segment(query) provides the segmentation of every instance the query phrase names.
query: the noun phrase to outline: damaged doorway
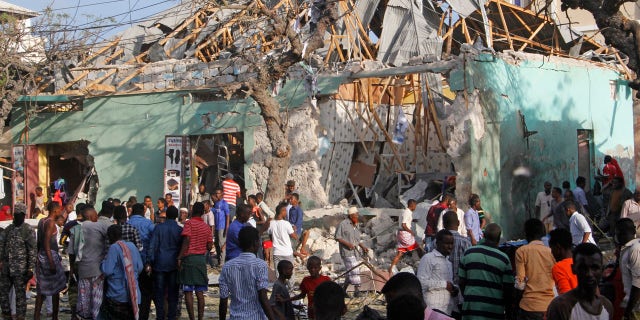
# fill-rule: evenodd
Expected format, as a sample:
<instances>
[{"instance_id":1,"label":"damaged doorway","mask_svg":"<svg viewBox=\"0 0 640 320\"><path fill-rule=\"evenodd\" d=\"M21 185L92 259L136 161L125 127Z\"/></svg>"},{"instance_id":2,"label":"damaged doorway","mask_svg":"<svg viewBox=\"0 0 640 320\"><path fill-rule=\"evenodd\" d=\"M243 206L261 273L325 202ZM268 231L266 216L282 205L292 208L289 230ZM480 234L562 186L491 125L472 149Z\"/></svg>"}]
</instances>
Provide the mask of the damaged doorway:
<instances>
[{"instance_id":1,"label":"damaged doorway","mask_svg":"<svg viewBox=\"0 0 640 320\"><path fill-rule=\"evenodd\" d=\"M194 194L197 192L199 183L204 183L207 192L211 194L217 187L221 187L221 182L226 174L230 173L234 175L234 180L239 184L242 190L245 190L244 171L244 166L245 162L244 153L244 136L243 132L234 132L221 134L191 136L191 141L193 159L192 168L194 168L192 177Z\"/></svg>"},{"instance_id":2,"label":"damaged doorway","mask_svg":"<svg viewBox=\"0 0 640 320\"><path fill-rule=\"evenodd\" d=\"M37 168L36 183L29 184L29 194L35 194L35 188L38 186L42 187L48 199L52 199L57 190L65 191L62 198L64 204L77 198L79 202L95 203L97 193L98 181L95 173L93 156L89 155L88 141L80 140L82 141L75 141L50 144L37 145ZM64 180L63 188L61 186L60 179Z\"/></svg>"},{"instance_id":3,"label":"damaged doorway","mask_svg":"<svg viewBox=\"0 0 640 320\"><path fill-rule=\"evenodd\" d=\"M578 157L578 175L586 178L587 184L585 191L589 191L592 180L592 163L594 163L594 157L591 144L593 140L593 130L579 129L577 131Z\"/></svg>"}]
</instances>

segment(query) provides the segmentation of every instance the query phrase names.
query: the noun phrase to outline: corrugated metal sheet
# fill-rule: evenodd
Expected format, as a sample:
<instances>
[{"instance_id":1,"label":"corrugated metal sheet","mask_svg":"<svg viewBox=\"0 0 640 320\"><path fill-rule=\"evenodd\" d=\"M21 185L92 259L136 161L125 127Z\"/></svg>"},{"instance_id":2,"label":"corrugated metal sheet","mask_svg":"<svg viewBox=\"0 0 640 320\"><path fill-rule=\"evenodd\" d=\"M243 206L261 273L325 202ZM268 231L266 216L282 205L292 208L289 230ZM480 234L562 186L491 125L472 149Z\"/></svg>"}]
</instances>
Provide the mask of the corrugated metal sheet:
<instances>
[{"instance_id":1,"label":"corrugated metal sheet","mask_svg":"<svg viewBox=\"0 0 640 320\"><path fill-rule=\"evenodd\" d=\"M442 49L442 40L437 34L437 20L427 19L424 14L422 1L418 0L390 0L387 6L384 18L377 59L386 64L398 66L408 62L410 58L419 56L430 55L435 55L439 57Z\"/></svg>"},{"instance_id":2,"label":"corrugated metal sheet","mask_svg":"<svg viewBox=\"0 0 640 320\"><path fill-rule=\"evenodd\" d=\"M446 2L450 4L453 10L459 14L460 16L465 17L469 16L470 14L480 9L480 5L476 1L472 0L446 0Z\"/></svg>"}]
</instances>

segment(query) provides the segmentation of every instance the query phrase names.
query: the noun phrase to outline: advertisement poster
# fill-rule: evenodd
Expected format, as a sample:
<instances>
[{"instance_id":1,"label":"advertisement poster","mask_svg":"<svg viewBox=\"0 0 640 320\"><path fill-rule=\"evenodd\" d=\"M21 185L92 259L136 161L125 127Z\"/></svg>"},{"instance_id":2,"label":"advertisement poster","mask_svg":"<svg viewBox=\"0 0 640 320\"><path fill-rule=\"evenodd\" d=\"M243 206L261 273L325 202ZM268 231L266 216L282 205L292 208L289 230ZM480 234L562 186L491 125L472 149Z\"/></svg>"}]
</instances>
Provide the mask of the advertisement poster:
<instances>
[{"instance_id":1,"label":"advertisement poster","mask_svg":"<svg viewBox=\"0 0 640 320\"><path fill-rule=\"evenodd\" d=\"M13 203L14 205L19 202L26 203L25 180L24 170L25 164L24 160L25 150L24 146L19 145L13 147L12 154L13 167L15 171L13 175Z\"/></svg>"},{"instance_id":2,"label":"advertisement poster","mask_svg":"<svg viewBox=\"0 0 640 320\"><path fill-rule=\"evenodd\" d=\"M192 189L191 182L191 146L189 136L184 137L185 146L184 151L183 164L184 172L183 177L184 175L184 185L183 189L184 189L183 195L184 199L183 203L189 204L191 200L191 193Z\"/></svg>"},{"instance_id":3,"label":"advertisement poster","mask_svg":"<svg viewBox=\"0 0 640 320\"><path fill-rule=\"evenodd\" d=\"M177 136L167 136L165 139L165 159L164 182L164 194L171 193L174 202L178 207L181 203L182 185L182 178L183 158L185 158L183 154L183 137Z\"/></svg>"}]
</instances>

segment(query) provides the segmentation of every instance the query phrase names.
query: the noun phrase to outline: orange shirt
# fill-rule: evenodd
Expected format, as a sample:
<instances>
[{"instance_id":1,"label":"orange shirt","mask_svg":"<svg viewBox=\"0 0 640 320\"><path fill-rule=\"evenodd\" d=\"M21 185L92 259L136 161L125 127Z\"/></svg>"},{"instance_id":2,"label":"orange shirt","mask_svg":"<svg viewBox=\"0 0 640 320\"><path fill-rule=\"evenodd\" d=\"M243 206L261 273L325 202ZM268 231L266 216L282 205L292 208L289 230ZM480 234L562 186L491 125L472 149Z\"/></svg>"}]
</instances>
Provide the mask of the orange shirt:
<instances>
[{"instance_id":1,"label":"orange shirt","mask_svg":"<svg viewBox=\"0 0 640 320\"><path fill-rule=\"evenodd\" d=\"M575 274L573 274L571 267L573 263L573 258L566 258L556 263L553 267L552 272L553 278L557 288L558 294L563 294L577 287L578 282Z\"/></svg>"}]
</instances>

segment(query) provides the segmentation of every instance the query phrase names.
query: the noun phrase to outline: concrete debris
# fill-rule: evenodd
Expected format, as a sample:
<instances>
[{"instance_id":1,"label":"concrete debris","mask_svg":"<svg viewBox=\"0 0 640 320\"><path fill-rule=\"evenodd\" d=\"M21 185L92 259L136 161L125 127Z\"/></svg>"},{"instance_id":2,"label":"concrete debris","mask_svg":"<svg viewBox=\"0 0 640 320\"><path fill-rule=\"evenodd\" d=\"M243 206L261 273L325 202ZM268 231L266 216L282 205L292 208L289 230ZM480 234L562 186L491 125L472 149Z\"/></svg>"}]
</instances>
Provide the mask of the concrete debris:
<instances>
[{"instance_id":1,"label":"concrete debris","mask_svg":"<svg viewBox=\"0 0 640 320\"><path fill-rule=\"evenodd\" d=\"M398 217L401 213L402 209L391 209L361 208L360 212L364 223L361 224L362 238L363 244L369 248L369 260L378 270L387 270L396 254L396 234L398 227ZM346 208L337 206L324 209L311 210L305 213L305 229L310 231L307 243L309 252L323 259L329 275L336 276L346 271L339 253L339 246L334 237L337 225L346 217L344 213ZM408 267L415 268L420 260L417 255L409 255L397 266L401 270ZM366 267L363 266L361 271L366 272ZM426 217L426 210L424 216Z\"/></svg>"},{"instance_id":2,"label":"concrete debris","mask_svg":"<svg viewBox=\"0 0 640 320\"><path fill-rule=\"evenodd\" d=\"M399 200L403 206L407 207L407 201L411 199L418 201L420 201L425 198L425 193L427 188L429 184L426 180L418 180L414 186L409 189L399 196Z\"/></svg>"}]
</instances>

